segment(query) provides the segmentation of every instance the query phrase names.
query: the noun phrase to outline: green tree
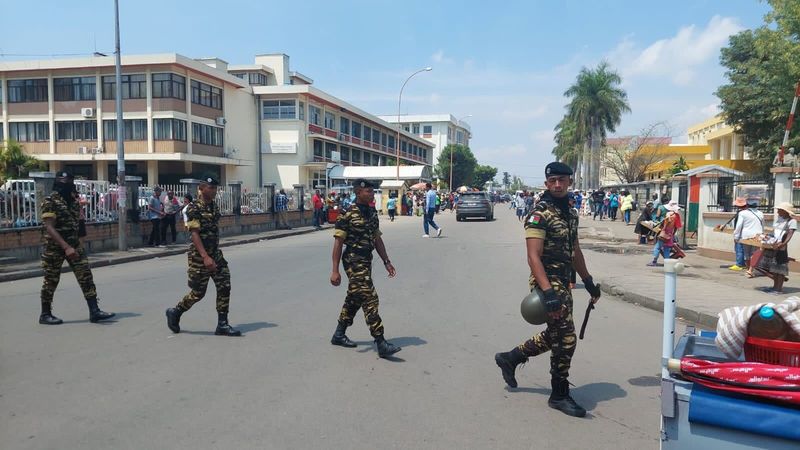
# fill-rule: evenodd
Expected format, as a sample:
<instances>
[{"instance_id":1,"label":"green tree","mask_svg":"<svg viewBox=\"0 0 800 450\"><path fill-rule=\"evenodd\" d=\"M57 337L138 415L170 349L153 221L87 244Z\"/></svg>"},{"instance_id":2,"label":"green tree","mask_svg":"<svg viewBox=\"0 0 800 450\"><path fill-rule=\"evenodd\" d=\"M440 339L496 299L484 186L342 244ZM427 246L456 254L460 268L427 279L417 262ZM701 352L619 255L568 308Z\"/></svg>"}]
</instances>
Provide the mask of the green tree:
<instances>
[{"instance_id":1,"label":"green tree","mask_svg":"<svg viewBox=\"0 0 800 450\"><path fill-rule=\"evenodd\" d=\"M727 123L743 135L745 145L752 147L755 158L765 168L769 166L782 142L785 128L795 90L795 84L800 78L800 4L795 0L768 0L773 9L764 16L764 25L754 30L745 30L731 37L728 46L722 49L720 62L727 69L725 74L728 83L720 87L716 93L720 100L720 107ZM799 143L796 139L789 146Z\"/></svg>"},{"instance_id":2,"label":"green tree","mask_svg":"<svg viewBox=\"0 0 800 450\"><path fill-rule=\"evenodd\" d=\"M590 149L590 153L583 152L583 165L586 169L586 178L585 189L594 188L599 185L600 153L601 144L609 132L614 132L621 121L622 114L630 111L626 92L620 87L622 80L618 73L610 68L609 64L603 60L595 69L582 68L573 84L565 91L564 96L570 99L567 109L569 118L574 121L578 135L584 139Z\"/></svg>"},{"instance_id":3,"label":"green tree","mask_svg":"<svg viewBox=\"0 0 800 450\"><path fill-rule=\"evenodd\" d=\"M505 189L508 189L511 183L511 175L507 172L503 172L503 174L502 183Z\"/></svg>"},{"instance_id":4,"label":"green tree","mask_svg":"<svg viewBox=\"0 0 800 450\"><path fill-rule=\"evenodd\" d=\"M448 185L450 178L450 164L451 152L453 159L453 173L452 171L453 184L452 188L455 189L461 186L471 186L473 182L475 170L478 164L477 160L471 150L466 146L458 144L452 144L446 146L439 155L436 172Z\"/></svg>"},{"instance_id":5,"label":"green tree","mask_svg":"<svg viewBox=\"0 0 800 450\"><path fill-rule=\"evenodd\" d=\"M680 156L679 158L674 161L668 172L672 175L688 170L689 170L689 166L684 157Z\"/></svg>"},{"instance_id":6,"label":"green tree","mask_svg":"<svg viewBox=\"0 0 800 450\"><path fill-rule=\"evenodd\" d=\"M582 189L584 180L582 159L586 142L586 137L580 134L582 130L576 122L569 116L565 116L554 129L555 133L554 140L556 145L551 152L558 160L571 166L575 174L575 183L578 188Z\"/></svg>"},{"instance_id":7,"label":"green tree","mask_svg":"<svg viewBox=\"0 0 800 450\"><path fill-rule=\"evenodd\" d=\"M28 172L46 169L45 163L32 156L25 154L23 147L19 142L9 140L4 147L0 148L0 177L3 181L7 179L16 178L27 178Z\"/></svg>"},{"instance_id":8,"label":"green tree","mask_svg":"<svg viewBox=\"0 0 800 450\"><path fill-rule=\"evenodd\" d=\"M487 165L477 165L474 170L473 177L472 186L481 189L483 189L486 182L493 181L497 174L498 169Z\"/></svg>"}]
</instances>

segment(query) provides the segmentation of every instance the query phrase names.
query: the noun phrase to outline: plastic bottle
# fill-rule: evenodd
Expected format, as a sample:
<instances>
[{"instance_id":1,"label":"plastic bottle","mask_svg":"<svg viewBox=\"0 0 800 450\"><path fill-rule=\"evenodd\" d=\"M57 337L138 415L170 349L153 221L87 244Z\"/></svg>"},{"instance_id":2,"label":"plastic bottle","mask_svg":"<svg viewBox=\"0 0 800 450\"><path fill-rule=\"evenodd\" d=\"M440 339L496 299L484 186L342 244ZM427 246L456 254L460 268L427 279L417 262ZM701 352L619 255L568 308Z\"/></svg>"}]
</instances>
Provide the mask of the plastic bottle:
<instances>
[{"instance_id":1,"label":"plastic bottle","mask_svg":"<svg viewBox=\"0 0 800 450\"><path fill-rule=\"evenodd\" d=\"M774 340L788 340L790 333L790 328L780 315L776 313L772 307L767 306L763 306L758 313L752 316L748 324L748 335L753 337Z\"/></svg>"}]
</instances>

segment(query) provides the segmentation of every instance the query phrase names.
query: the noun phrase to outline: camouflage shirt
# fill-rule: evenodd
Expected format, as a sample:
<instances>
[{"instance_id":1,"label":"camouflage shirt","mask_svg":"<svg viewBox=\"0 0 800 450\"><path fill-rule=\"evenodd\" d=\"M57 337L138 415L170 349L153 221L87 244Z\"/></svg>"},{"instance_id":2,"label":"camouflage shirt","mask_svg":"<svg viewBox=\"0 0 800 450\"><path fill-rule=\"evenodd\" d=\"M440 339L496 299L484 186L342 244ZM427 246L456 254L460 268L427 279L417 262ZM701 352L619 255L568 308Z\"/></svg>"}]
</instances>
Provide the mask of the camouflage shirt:
<instances>
[{"instance_id":1,"label":"camouflage shirt","mask_svg":"<svg viewBox=\"0 0 800 450\"><path fill-rule=\"evenodd\" d=\"M354 204L345 212L339 215L335 227L334 237L343 238L346 247L344 253L346 257L359 257L371 259L374 246L374 241L382 234L379 228L379 222L377 213L374 209Z\"/></svg>"},{"instance_id":2,"label":"camouflage shirt","mask_svg":"<svg viewBox=\"0 0 800 450\"><path fill-rule=\"evenodd\" d=\"M79 245L79 240L78 231L80 215L80 202L76 200L69 205L59 193L54 191L42 202L41 216L43 220L49 218L55 219L54 228L61 236L67 244L74 247ZM44 234L46 244L54 244L55 242L51 236L45 231Z\"/></svg>"},{"instance_id":3,"label":"camouflage shirt","mask_svg":"<svg viewBox=\"0 0 800 450\"><path fill-rule=\"evenodd\" d=\"M556 279L568 285L573 267L573 251L578 235L578 215L576 210L570 207L568 211L563 211L551 201L549 195L545 194L526 219L525 224L526 239L541 239L545 242L541 259L549 279Z\"/></svg>"},{"instance_id":4,"label":"camouflage shirt","mask_svg":"<svg viewBox=\"0 0 800 450\"><path fill-rule=\"evenodd\" d=\"M206 252L210 255L218 249L219 237L218 223L221 216L217 203L213 201L206 203L200 196L188 205L186 211L186 219L187 217L186 228L190 231L195 230L199 230L199 234ZM194 250L194 245L192 244L189 249Z\"/></svg>"}]
</instances>

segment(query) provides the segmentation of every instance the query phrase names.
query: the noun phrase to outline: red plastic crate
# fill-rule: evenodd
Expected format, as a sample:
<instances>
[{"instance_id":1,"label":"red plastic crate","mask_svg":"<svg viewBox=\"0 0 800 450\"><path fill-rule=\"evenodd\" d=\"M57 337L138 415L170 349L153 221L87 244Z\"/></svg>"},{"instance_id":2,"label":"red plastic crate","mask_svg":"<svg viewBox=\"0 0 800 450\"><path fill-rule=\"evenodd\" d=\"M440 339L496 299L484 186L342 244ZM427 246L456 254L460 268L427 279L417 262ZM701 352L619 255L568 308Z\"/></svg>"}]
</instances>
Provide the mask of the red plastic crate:
<instances>
[{"instance_id":1,"label":"red plastic crate","mask_svg":"<svg viewBox=\"0 0 800 450\"><path fill-rule=\"evenodd\" d=\"M793 367L800 367L800 342L793 342L777 340L772 340L753 337L747 337L744 346L745 360L748 361Z\"/></svg>"}]
</instances>

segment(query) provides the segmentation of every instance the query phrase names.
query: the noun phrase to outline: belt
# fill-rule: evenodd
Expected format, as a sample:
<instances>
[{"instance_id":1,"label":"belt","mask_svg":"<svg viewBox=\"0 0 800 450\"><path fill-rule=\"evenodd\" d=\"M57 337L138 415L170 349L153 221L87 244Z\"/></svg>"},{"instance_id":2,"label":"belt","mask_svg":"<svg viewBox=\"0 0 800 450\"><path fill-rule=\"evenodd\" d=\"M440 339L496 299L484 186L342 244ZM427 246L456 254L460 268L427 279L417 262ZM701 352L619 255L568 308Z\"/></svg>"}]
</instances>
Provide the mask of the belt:
<instances>
[{"instance_id":1,"label":"belt","mask_svg":"<svg viewBox=\"0 0 800 450\"><path fill-rule=\"evenodd\" d=\"M349 246L345 248L345 254L353 254L364 257L372 257L373 248L360 248Z\"/></svg>"}]
</instances>

